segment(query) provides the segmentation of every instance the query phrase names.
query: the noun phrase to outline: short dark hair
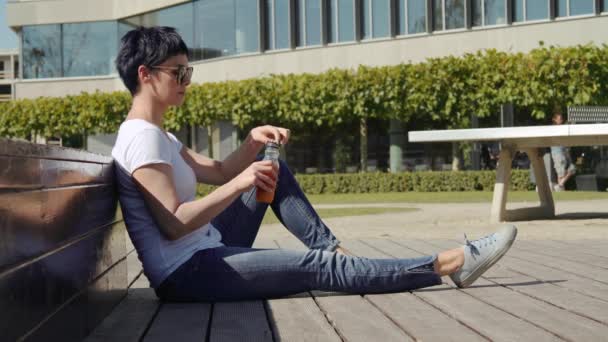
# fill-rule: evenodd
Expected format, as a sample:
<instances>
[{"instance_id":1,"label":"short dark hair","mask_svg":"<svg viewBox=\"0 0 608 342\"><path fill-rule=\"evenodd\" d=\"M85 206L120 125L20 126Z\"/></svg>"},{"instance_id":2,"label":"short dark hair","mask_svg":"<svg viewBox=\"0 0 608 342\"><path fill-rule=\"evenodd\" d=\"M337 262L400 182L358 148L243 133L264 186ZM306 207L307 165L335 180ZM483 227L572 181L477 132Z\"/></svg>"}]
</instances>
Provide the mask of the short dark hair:
<instances>
[{"instance_id":1,"label":"short dark hair","mask_svg":"<svg viewBox=\"0 0 608 342\"><path fill-rule=\"evenodd\" d=\"M138 66L143 65L149 67L155 66L161 64L171 57L181 54L188 54L188 49L181 37L174 28L162 26L163 27L139 27L128 32L121 38L121 45L116 60L116 67L120 77L133 96L138 88Z\"/></svg>"}]
</instances>

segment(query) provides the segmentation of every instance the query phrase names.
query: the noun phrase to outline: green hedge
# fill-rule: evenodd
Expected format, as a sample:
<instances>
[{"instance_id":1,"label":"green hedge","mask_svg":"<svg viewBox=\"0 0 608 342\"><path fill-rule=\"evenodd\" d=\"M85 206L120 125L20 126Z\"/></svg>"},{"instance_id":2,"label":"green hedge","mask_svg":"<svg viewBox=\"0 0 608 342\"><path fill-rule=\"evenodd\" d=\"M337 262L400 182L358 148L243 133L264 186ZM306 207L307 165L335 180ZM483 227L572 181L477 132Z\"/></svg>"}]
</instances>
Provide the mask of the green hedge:
<instances>
[{"instance_id":1,"label":"green hedge","mask_svg":"<svg viewBox=\"0 0 608 342\"><path fill-rule=\"evenodd\" d=\"M495 171L439 171L430 171L426 172L380 173L336 174L304 175L296 175L297 180L305 193L312 194L370 193L387 192L407 192L411 191L420 192L477 191L493 191L496 175ZM529 170L512 170L510 189L518 191L533 190L535 185L531 183L529 176ZM198 195L208 194L215 187L206 185L198 185Z\"/></svg>"},{"instance_id":2,"label":"green hedge","mask_svg":"<svg viewBox=\"0 0 608 342\"><path fill-rule=\"evenodd\" d=\"M377 67L361 66L355 70L332 69L320 74L274 75L252 79L190 85L184 106L170 109L165 122L166 128L175 130L187 124L206 126L218 120L229 120L242 129L261 123L277 124L293 128L315 125L330 129L346 122L355 122L370 118L410 120L433 120L438 128L469 128L471 113L481 118L494 115L503 103L512 103L521 111L531 113L534 118L541 119L556 105L599 105L608 103L608 46L585 45L572 47L540 47L525 54L501 52L492 49L457 57L431 58L422 63ZM0 136L25 138L34 132L46 137L85 133L114 133L130 107L130 96L125 92L85 94L56 98L41 98L33 100L19 100L0 105Z\"/></svg>"}]
</instances>

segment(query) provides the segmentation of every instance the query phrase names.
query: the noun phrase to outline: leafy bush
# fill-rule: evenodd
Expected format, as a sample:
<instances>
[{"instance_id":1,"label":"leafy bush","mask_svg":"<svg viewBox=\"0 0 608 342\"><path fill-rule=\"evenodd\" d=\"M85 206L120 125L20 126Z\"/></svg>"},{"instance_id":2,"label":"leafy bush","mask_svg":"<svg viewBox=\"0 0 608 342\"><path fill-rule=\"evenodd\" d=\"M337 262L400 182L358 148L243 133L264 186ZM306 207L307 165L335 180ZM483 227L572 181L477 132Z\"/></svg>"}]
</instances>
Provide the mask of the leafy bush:
<instances>
[{"instance_id":1,"label":"leafy bush","mask_svg":"<svg viewBox=\"0 0 608 342\"><path fill-rule=\"evenodd\" d=\"M420 192L447 192L470 191L493 191L496 177L495 171L443 171L439 172L429 171L427 172L380 173L332 174L296 175L296 179L305 193L310 194L335 194L358 193L401 192L413 191ZM533 190L534 186L530 181L528 170L512 170L510 189L518 191ZM199 185L198 194L202 196L212 191L214 187L206 185Z\"/></svg>"}]
</instances>

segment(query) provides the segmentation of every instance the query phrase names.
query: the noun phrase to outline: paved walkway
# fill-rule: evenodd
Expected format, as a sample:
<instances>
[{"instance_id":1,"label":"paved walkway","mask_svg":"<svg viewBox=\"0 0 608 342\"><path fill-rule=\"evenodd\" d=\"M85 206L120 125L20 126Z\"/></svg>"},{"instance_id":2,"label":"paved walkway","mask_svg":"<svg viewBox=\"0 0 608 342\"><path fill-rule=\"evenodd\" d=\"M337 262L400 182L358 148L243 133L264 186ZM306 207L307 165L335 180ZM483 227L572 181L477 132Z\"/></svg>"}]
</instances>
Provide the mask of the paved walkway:
<instances>
[{"instance_id":1,"label":"paved walkway","mask_svg":"<svg viewBox=\"0 0 608 342\"><path fill-rule=\"evenodd\" d=\"M461 239L465 232L470 239L490 232L499 225L489 223L491 203L426 204L408 203L375 203L371 204L345 205L317 205L316 208L349 207L395 207L416 208L420 210L399 213L395 212L375 215L331 218L323 219L339 238L399 237L417 239ZM556 201L556 219L531 221L513 222L519 229L519 239L532 240L557 239L571 240L588 239L608 239L608 193L606 200L572 201ZM259 239L284 238L291 235L280 224L264 225L261 231ZM527 207L534 203L512 203L509 208Z\"/></svg>"}]
</instances>

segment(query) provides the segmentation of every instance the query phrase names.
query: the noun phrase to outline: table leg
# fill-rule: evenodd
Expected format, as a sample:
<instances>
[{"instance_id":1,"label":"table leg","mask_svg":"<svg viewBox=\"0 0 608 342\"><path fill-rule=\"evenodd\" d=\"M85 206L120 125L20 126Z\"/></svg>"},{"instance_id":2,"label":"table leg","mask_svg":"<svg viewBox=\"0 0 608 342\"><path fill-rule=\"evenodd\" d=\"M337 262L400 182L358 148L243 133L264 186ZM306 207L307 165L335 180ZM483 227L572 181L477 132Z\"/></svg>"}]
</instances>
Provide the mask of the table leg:
<instances>
[{"instance_id":1,"label":"table leg","mask_svg":"<svg viewBox=\"0 0 608 342\"><path fill-rule=\"evenodd\" d=\"M497 168L497 177L494 190L494 195L490 220L494 223L504 221L513 221L543 219L552 219L555 215L555 210L549 181L545 171L544 162L540 153L539 149L533 148L523 150L529 157L533 167L537 184L539 197L541 202L540 206L519 208L508 210L506 209L507 197L511 172L511 163L513 154L515 147L511 146L502 150L500 155L499 164Z\"/></svg>"},{"instance_id":2,"label":"table leg","mask_svg":"<svg viewBox=\"0 0 608 342\"><path fill-rule=\"evenodd\" d=\"M534 171L536 181L542 214L541 215L551 219L555 214L555 208L550 183L545 170L545 164L540 149L524 149L530 160Z\"/></svg>"},{"instance_id":3,"label":"table leg","mask_svg":"<svg viewBox=\"0 0 608 342\"><path fill-rule=\"evenodd\" d=\"M500 152L496 173L496 179L494 189L490 221L493 222L500 222L506 220L506 209L507 195L509 187L511 171L511 165L513 154L513 149L504 145Z\"/></svg>"}]
</instances>

